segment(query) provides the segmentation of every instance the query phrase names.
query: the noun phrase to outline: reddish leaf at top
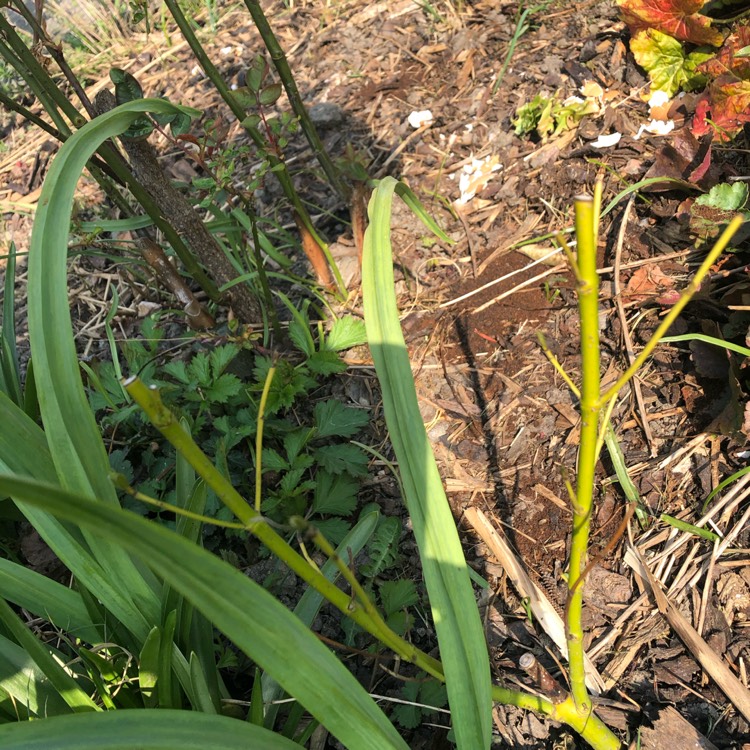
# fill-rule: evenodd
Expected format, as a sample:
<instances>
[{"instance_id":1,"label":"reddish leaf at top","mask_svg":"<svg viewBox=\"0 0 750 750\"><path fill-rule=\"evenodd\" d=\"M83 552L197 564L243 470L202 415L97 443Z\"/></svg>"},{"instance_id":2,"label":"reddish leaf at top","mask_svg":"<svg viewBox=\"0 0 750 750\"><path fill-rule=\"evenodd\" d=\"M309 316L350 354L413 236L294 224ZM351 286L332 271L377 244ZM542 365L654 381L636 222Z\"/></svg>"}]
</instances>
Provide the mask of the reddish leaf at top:
<instances>
[{"instance_id":1,"label":"reddish leaf at top","mask_svg":"<svg viewBox=\"0 0 750 750\"><path fill-rule=\"evenodd\" d=\"M746 123L750 123L750 80L738 80L734 75L728 74L718 78L710 84L705 96L697 103L693 124L691 129L694 135L701 136L710 132L716 132L719 139L725 141L738 132Z\"/></svg>"},{"instance_id":2,"label":"reddish leaf at top","mask_svg":"<svg viewBox=\"0 0 750 750\"><path fill-rule=\"evenodd\" d=\"M723 40L722 34L711 26L711 19L699 13L707 0L617 0L624 20L630 27L631 33L644 29L657 29L681 41L697 44L708 44L714 46L720 46Z\"/></svg>"},{"instance_id":3,"label":"reddish leaf at top","mask_svg":"<svg viewBox=\"0 0 750 750\"><path fill-rule=\"evenodd\" d=\"M712 78L718 78L725 74L732 74L740 79L750 80L750 57L745 51L750 44L750 25L737 26L733 33L727 38L715 56L698 66L699 71Z\"/></svg>"}]
</instances>

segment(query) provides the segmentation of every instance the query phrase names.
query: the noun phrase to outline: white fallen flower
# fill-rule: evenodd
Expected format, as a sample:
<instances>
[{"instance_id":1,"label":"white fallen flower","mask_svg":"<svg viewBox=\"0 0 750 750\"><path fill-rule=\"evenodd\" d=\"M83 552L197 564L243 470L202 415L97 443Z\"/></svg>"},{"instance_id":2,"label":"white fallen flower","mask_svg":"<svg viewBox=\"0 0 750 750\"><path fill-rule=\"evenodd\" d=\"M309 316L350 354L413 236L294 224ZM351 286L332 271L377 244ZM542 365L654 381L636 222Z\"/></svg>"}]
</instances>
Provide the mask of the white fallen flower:
<instances>
[{"instance_id":1,"label":"white fallen flower","mask_svg":"<svg viewBox=\"0 0 750 750\"><path fill-rule=\"evenodd\" d=\"M615 132L607 135L601 135L594 141L590 143L591 146L598 149L611 147L617 145L621 139L622 134L618 132Z\"/></svg>"},{"instance_id":2,"label":"white fallen flower","mask_svg":"<svg viewBox=\"0 0 750 750\"><path fill-rule=\"evenodd\" d=\"M231 46L227 46L227 47L222 48L221 47L220 52L223 56L227 56L228 55L232 52L233 48Z\"/></svg>"},{"instance_id":3,"label":"white fallen flower","mask_svg":"<svg viewBox=\"0 0 750 750\"><path fill-rule=\"evenodd\" d=\"M634 139L638 140L645 132L653 135L667 135L674 129L675 125L674 120L669 120L665 121L661 120L652 120L646 125L641 125Z\"/></svg>"},{"instance_id":4,"label":"white fallen flower","mask_svg":"<svg viewBox=\"0 0 750 750\"><path fill-rule=\"evenodd\" d=\"M497 156L488 156L483 159L473 159L471 163L464 166L459 179L459 186L461 193L460 197L454 202L458 205L465 205L479 192L485 187L492 177L492 173L499 171L502 167Z\"/></svg>"},{"instance_id":5,"label":"white fallen flower","mask_svg":"<svg viewBox=\"0 0 750 750\"><path fill-rule=\"evenodd\" d=\"M660 107L669 102L670 98L666 91L659 90L655 90L651 92L650 97L648 101L649 108Z\"/></svg>"},{"instance_id":6,"label":"white fallen flower","mask_svg":"<svg viewBox=\"0 0 750 750\"><path fill-rule=\"evenodd\" d=\"M413 128L417 129L425 125L431 124L434 120L431 110L424 110L422 111L413 111L408 117L408 122Z\"/></svg>"}]
</instances>

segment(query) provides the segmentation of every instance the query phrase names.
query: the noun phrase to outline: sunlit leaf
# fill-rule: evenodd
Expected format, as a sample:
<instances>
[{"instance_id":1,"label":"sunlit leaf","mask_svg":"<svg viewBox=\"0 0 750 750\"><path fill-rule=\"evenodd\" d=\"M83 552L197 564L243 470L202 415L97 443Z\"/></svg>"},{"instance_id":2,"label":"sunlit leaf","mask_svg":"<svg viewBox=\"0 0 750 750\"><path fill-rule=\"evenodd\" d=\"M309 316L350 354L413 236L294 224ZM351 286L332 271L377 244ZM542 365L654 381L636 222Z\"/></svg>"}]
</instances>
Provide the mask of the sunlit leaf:
<instances>
[{"instance_id":1,"label":"sunlit leaf","mask_svg":"<svg viewBox=\"0 0 750 750\"><path fill-rule=\"evenodd\" d=\"M722 34L711 26L711 19L699 13L705 4L705 0L617 0L623 18L633 32L643 29L656 29L672 36L678 40L698 44L721 45L723 38Z\"/></svg>"},{"instance_id":2,"label":"sunlit leaf","mask_svg":"<svg viewBox=\"0 0 750 750\"><path fill-rule=\"evenodd\" d=\"M649 73L652 89L666 92L671 99L679 90L691 90L703 87L707 80L706 76L698 71L700 65L713 55L697 51L686 55L682 44L671 36L656 29L647 29L637 32L631 40L630 46L637 63Z\"/></svg>"}]
</instances>

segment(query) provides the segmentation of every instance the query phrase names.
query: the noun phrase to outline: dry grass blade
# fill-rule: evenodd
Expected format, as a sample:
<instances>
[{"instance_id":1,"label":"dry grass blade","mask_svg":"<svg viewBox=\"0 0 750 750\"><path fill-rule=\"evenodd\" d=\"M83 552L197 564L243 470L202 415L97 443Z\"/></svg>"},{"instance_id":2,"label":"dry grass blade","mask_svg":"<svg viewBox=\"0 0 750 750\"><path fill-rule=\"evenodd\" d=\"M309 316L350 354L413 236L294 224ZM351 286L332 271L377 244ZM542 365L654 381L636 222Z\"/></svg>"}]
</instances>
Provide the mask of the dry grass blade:
<instances>
[{"instance_id":1,"label":"dry grass blade","mask_svg":"<svg viewBox=\"0 0 750 750\"><path fill-rule=\"evenodd\" d=\"M465 517L495 556L513 582L514 586L522 597L528 598L532 613L546 633L555 643L563 655L567 657L567 647L563 620L544 594L529 577L522 564L502 536L497 532L483 512L474 506L466 510ZM599 694L605 691L604 681L591 661L586 659L587 686L592 693Z\"/></svg>"},{"instance_id":2,"label":"dry grass blade","mask_svg":"<svg viewBox=\"0 0 750 750\"><path fill-rule=\"evenodd\" d=\"M721 658L717 655L689 622L669 600L641 554L633 548L628 548L624 560L648 585L653 593L657 607L675 632L683 641L693 656L705 671L716 683L746 720L750 721L750 692L733 673Z\"/></svg>"}]
</instances>

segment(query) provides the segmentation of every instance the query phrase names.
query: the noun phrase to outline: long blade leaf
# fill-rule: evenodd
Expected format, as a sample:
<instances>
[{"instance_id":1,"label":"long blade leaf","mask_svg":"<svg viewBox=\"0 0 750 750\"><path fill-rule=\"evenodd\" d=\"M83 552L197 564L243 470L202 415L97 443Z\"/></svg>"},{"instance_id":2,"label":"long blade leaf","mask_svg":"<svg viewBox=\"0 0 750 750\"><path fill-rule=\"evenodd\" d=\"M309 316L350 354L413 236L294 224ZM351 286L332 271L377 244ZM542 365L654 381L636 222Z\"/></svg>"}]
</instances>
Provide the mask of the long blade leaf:
<instances>
[{"instance_id":1,"label":"long blade leaf","mask_svg":"<svg viewBox=\"0 0 750 750\"><path fill-rule=\"evenodd\" d=\"M299 745L262 728L223 716L176 710L141 709L113 711L101 714L82 714L50 718L40 721L7 724L0 726L0 746L5 750L127 750L245 750L299 750Z\"/></svg>"},{"instance_id":2,"label":"long blade leaf","mask_svg":"<svg viewBox=\"0 0 750 750\"><path fill-rule=\"evenodd\" d=\"M386 421L406 492L405 498L418 545L444 669L453 723L459 748L470 750L489 747L491 739L491 687L489 661L483 630L456 527L420 414L408 354L400 326L395 295L390 236L390 218L393 195L398 183L392 178L384 178L375 189L369 207L370 224L365 236L363 260L363 297L368 340L382 391Z\"/></svg>"},{"instance_id":3,"label":"long blade leaf","mask_svg":"<svg viewBox=\"0 0 750 750\"><path fill-rule=\"evenodd\" d=\"M23 478L0 475L0 491L38 506L126 548L148 562L154 571L189 600L249 657L268 673L346 746L358 750L407 750L407 746L377 705L341 662L290 612L264 589L225 562L165 528L119 509Z\"/></svg>"}]
</instances>

